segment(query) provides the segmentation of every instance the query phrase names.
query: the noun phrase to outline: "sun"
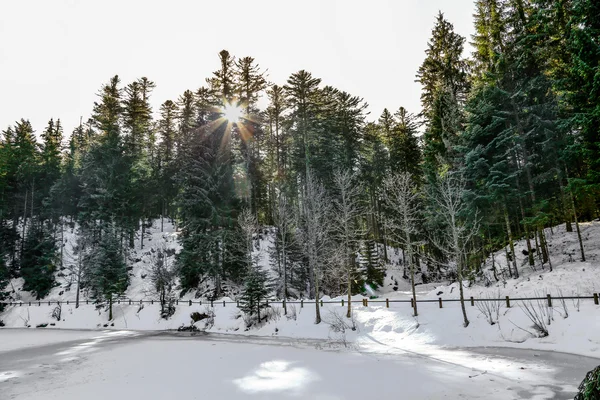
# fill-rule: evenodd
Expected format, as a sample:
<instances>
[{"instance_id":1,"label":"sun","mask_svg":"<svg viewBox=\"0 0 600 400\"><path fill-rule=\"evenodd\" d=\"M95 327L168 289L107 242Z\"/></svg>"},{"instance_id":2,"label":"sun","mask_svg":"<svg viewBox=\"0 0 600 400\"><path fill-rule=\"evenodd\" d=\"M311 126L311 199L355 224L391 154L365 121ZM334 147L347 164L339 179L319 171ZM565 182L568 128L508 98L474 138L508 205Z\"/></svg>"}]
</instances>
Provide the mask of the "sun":
<instances>
[{"instance_id":1,"label":"sun","mask_svg":"<svg viewBox=\"0 0 600 400\"><path fill-rule=\"evenodd\" d=\"M224 106L222 111L223 117L227 120L232 123L235 123L240 122L243 116L243 112L242 108L233 104L229 103Z\"/></svg>"}]
</instances>

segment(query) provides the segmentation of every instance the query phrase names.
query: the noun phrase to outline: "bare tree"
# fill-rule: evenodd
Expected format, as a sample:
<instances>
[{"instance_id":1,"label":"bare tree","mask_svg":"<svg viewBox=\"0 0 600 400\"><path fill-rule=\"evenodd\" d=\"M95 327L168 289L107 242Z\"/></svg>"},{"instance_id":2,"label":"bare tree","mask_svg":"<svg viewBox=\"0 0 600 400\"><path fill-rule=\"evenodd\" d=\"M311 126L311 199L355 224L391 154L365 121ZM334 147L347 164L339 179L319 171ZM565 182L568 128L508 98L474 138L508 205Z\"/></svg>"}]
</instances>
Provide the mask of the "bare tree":
<instances>
[{"instance_id":1,"label":"bare tree","mask_svg":"<svg viewBox=\"0 0 600 400\"><path fill-rule=\"evenodd\" d=\"M466 183L462 176L449 172L440 178L438 186L431 188L429 195L437 207L439 214L446 228L433 240L437 247L450 259L455 261L459 286L460 301L465 327L469 326L469 321L466 312L463 287L463 269L472 246L472 240L477 234L479 230L479 219L477 213L469 218L467 214L467 204L463 197Z\"/></svg>"},{"instance_id":2,"label":"bare tree","mask_svg":"<svg viewBox=\"0 0 600 400\"><path fill-rule=\"evenodd\" d=\"M243 259L243 261L246 266L248 273L256 262L257 262L258 254L254 252L254 240L258 233L258 223L256 217L249 208L244 208L238 217L238 223L240 230L240 235L241 235L239 244Z\"/></svg>"},{"instance_id":3,"label":"bare tree","mask_svg":"<svg viewBox=\"0 0 600 400\"><path fill-rule=\"evenodd\" d=\"M392 210L392 216L386 219L386 230L394 239L398 243L402 246L405 251L407 258L404 262L408 261L410 273L414 311L414 316L418 316L414 275L415 273L414 257L415 245L415 236L418 232L419 215L418 200L420 195L413 181L412 175L407 172L402 172L387 177L384 181L384 203Z\"/></svg>"},{"instance_id":4,"label":"bare tree","mask_svg":"<svg viewBox=\"0 0 600 400\"><path fill-rule=\"evenodd\" d=\"M303 250L308 261L309 272L313 278L314 284L314 292L316 312L316 318L315 323L319 324L321 321L319 302L320 292L320 283L329 266L330 236L330 223L329 219L331 212L331 208L330 201L323 186L309 173L307 177L303 203Z\"/></svg>"},{"instance_id":5,"label":"bare tree","mask_svg":"<svg viewBox=\"0 0 600 400\"><path fill-rule=\"evenodd\" d=\"M158 295L161 306L161 317L166 319L173 315L175 311L174 303L175 299L175 293L174 295L176 272L172 258L173 257L169 257L167 249L164 246L158 249L156 253L152 254L151 259L151 265L150 278L152 282L154 294Z\"/></svg>"},{"instance_id":6,"label":"bare tree","mask_svg":"<svg viewBox=\"0 0 600 400\"><path fill-rule=\"evenodd\" d=\"M283 306L285 315L287 315L287 306L286 302L288 295L288 279L289 281L288 271L289 265L288 260L290 249L294 244L295 237L294 233L297 225L295 213L289 203L286 195L281 192L278 195L277 203L273 211L273 219L276 230L276 234L274 242L274 250L277 268L280 280L277 283L277 289L284 301Z\"/></svg>"},{"instance_id":7,"label":"bare tree","mask_svg":"<svg viewBox=\"0 0 600 400\"><path fill-rule=\"evenodd\" d=\"M346 278L347 288L347 310L346 317L351 319L351 307L352 285L353 280L356 274L356 252L360 241L363 236L363 231L358 223L359 219L363 214L363 209L360 203L361 186L356 183L356 175L348 170L339 170L334 173L334 183L337 195L334 201L334 223L333 225L334 235L340 247L340 258L342 270Z\"/></svg>"}]
</instances>

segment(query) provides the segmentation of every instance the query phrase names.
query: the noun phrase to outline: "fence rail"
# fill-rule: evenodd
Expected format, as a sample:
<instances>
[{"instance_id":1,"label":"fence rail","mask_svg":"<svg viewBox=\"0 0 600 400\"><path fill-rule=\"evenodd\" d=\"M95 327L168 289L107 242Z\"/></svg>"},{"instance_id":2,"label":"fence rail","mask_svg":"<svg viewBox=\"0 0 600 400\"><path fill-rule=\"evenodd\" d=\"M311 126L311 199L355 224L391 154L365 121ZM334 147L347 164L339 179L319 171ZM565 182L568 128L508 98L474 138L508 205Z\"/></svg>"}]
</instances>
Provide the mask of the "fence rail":
<instances>
[{"instance_id":1,"label":"fence rail","mask_svg":"<svg viewBox=\"0 0 600 400\"><path fill-rule=\"evenodd\" d=\"M545 297L518 297L510 298L508 295L503 298L475 298L473 297L465 298L465 302L469 303L473 307L476 302L505 302L507 307L511 307L511 301L546 301L549 307L552 307L552 300L593 300L595 305L599 305L599 293L594 293L589 296L552 296L549 294ZM0 304L11 306L20 306L65 305L74 305L77 303L71 300L63 301L56 300L48 301L40 301L0 301ZM221 305L224 307L228 304L234 304L239 307L239 301L212 300L175 300L176 305L186 305L191 306L195 304L201 305L204 304L212 307ZM362 305L367 307L369 303L385 303L388 309L391 303L410 303L412 308L414 299L374 299L362 298ZM152 304L156 303L160 305L160 300L145 300L115 299L112 304L129 305ZM275 299L265 301L266 305L273 304L298 304L302 307L306 304L315 304L315 300L281 300ZM450 302L460 302L460 299L443 299L439 297L436 299L417 299L415 303L439 303L439 308L443 308L443 303ZM339 300L319 300L320 305L329 304L337 304L346 305L346 299ZM87 300L81 300L78 304L105 304ZM354 300L350 303L360 303L360 300Z\"/></svg>"}]
</instances>

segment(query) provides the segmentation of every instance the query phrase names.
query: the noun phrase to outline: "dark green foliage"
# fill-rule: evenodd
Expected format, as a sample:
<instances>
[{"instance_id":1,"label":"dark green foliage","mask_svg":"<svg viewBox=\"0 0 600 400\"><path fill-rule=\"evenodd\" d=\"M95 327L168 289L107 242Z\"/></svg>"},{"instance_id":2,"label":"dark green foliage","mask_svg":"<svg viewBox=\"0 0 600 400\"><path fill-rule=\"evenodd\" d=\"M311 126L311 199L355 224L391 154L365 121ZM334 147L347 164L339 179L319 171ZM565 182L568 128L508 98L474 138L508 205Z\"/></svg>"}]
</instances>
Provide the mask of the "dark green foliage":
<instances>
[{"instance_id":1,"label":"dark green foliage","mask_svg":"<svg viewBox=\"0 0 600 400\"><path fill-rule=\"evenodd\" d=\"M129 283L129 278L120 239L118 234L113 227L107 226L99 231L100 236L92 247L91 251L87 254L84 261L86 266L85 275L85 281L86 287L90 289L93 297L99 300L109 300L115 296L124 293Z\"/></svg>"},{"instance_id":2,"label":"dark green foliage","mask_svg":"<svg viewBox=\"0 0 600 400\"><path fill-rule=\"evenodd\" d=\"M377 244L374 240L366 240L362 245L360 251L361 257L360 264L361 276L357 277L354 282L353 289L356 293L364 291L364 286L365 284L374 289L382 286L385 275L385 265L382 260L381 254Z\"/></svg>"},{"instance_id":3,"label":"dark green foliage","mask_svg":"<svg viewBox=\"0 0 600 400\"><path fill-rule=\"evenodd\" d=\"M260 310L268 306L266 302L269 291L269 285L266 272L258 267L253 267L246 276L244 280L244 287L240 299L240 309L244 312L250 315L256 315L259 322L261 321Z\"/></svg>"},{"instance_id":4,"label":"dark green foliage","mask_svg":"<svg viewBox=\"0 0 600 400\"><path fill-rule=\"evenodd\" d=\"M575 400L596 400L600 399L600 367L596 367L596 368L588 373L585 378L580 384L578 394L575 396Z\"/></svg>"},{"instance_id":5,"label":"dark green foliage","mask_svg":"<svg viewBox=\"0 0 600 400\"><path fill-rule=\"evenodd\" d=\"M56 269L57 259L57 250L55 241L52 232L45 226L34 220L32 225L29 229L23 244L20 268L20 273L24 280L24 284L23 289L31 292L35 294L37 299L45 297L55 285L54 273Z\"/></svg>"}]
</instances>

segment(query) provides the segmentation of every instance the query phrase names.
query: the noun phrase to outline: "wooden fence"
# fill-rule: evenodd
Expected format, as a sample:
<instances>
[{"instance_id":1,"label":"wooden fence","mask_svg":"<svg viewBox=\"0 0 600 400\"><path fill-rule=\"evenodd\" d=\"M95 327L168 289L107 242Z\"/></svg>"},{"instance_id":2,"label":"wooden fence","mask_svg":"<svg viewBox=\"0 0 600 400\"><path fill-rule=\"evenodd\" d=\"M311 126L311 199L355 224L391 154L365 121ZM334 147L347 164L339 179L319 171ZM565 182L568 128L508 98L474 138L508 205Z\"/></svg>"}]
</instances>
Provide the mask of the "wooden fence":
<instances>
[{"instance_id":1,"label":"wooden fence","mask_svg":"<svg viewBox=\"0 0 600 400\"><path fill-rule=\"evenodd\" d=\"M473 297L465 298L465 302L473 306L478 302L501 302L505 303L507 308L511 308L511 302L518 301L546 301L548 306L552 308L553 300L593 300L595 305L599 305L599 293L594 293L590 296L552 296L548 294L544 297L518 297L510 298L508 295L503 298L480 298L478 299ZM75 301L43 301L0 301L0 304L11 306L75 305ZM239 301L211 300L175 300L176 305L186 305L191 306L195 304L201 305L204 304L213 307L222 305L224 307L228 304L234 304L239 307ZM371 304L384 304L388 309L392 303L409 303L412 308L414 305L413 299L372 299L362 298L362 305L367 307ZM151 299L147 300L115 299L112 304L129 305L152 304L156 303L160 305L160 301ZM298 304L302 307L306 304L315 304L315 300L265 300L267 306L271 304L279 304L283 305ZM460 299L443 299L440 297L437 299L428 299L416 300L417 303L438 303L439 308L443 308L444 303L460 302ZM346 305L346 299L339 300L320 300L320 305L329 304L338 304L342 306ZM81 300L79 305L86 304L97 304L93 301L87 300ZM360 301L352 301L353 304Z\"/></svg>"}]
</instances>

